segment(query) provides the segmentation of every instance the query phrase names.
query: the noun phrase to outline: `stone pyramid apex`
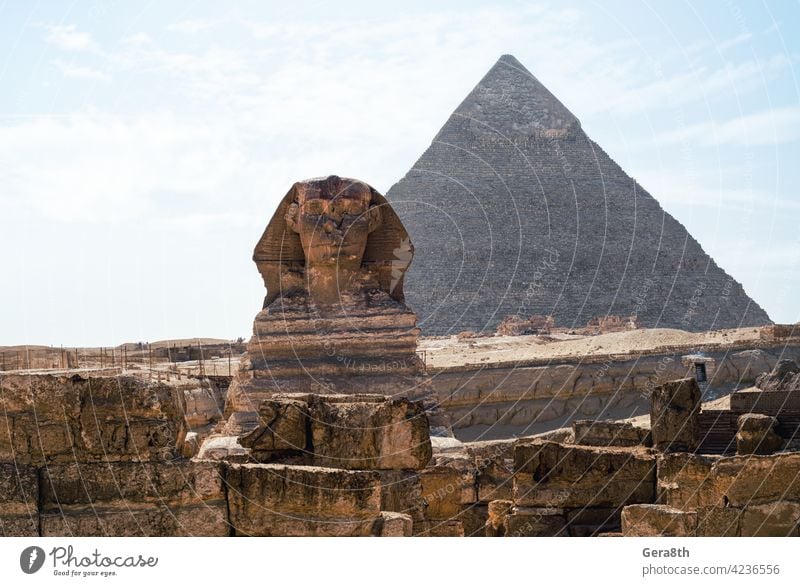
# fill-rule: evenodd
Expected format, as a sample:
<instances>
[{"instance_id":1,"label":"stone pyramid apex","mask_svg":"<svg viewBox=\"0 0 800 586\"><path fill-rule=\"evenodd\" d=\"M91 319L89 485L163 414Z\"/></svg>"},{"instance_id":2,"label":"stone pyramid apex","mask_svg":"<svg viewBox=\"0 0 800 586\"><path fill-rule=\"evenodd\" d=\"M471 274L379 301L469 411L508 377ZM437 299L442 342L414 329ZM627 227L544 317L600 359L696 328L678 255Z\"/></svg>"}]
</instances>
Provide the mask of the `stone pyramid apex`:
<instances>
[{"instance_id":1,"label":"stone pyramid apex","mask_svg":"<svg viewBox=\"0 0 800 586\"><path fill-rule=\"evenodd\" d=\"M501 56L455 111L453 116L463 118L473 134L480 138L487 135L504 136L515 139L537 136L564 135L580 129L580 122L539 80L512 55L506 54Z\"/></svg>"}]
</instances>

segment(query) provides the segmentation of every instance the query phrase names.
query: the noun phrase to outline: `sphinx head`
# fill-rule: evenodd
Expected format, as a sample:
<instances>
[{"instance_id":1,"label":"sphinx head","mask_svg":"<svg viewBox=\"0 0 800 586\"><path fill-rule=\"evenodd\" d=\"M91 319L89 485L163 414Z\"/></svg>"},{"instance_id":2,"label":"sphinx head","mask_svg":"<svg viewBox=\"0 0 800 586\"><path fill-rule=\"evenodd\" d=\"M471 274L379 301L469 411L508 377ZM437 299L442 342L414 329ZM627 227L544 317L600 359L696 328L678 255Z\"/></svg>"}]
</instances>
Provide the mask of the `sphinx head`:
<instances>
[{"instance_id":1,"label":"sphinx head","mask_svg":"<svg viewBox=\"0 0 800 586\"><path fill-rule=\"evenodd\" d=\"M373 195L372 190L368 185L358 181L331 176L323 179L303 181L296 184L295 196L285 216L288 228L300 236L307 268L353 271L361 267L369 235L379 227L381 218L380 207L372 204Z\"/></svg>"},{"instance_id":2,"label":"sphinx head","mask_svg":"<svg viewBox=\"0 0 800 586\"><path fill-rule=\"evenodd\" d=\"M280 298L306 296L319 305L332 305L349 298L352 302L352 293L381 291L397 302L403 302L403 277L413 257L413 246L399 218L383 196L366 183L353 179L329 176L297 182L284 197L257 245L253 256L267 288L265 308Z\"/></svg>"}]
</instances>

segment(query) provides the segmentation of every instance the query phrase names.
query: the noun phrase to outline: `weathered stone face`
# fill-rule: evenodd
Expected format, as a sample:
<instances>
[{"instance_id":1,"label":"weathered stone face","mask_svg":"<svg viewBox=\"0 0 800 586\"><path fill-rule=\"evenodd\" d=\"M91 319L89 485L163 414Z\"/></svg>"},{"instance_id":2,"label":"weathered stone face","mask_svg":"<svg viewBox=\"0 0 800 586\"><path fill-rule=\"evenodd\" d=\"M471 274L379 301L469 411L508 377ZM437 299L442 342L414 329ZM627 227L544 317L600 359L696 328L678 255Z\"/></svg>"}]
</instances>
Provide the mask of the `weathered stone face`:
<instances>
[{"instance_id":1,"label":"weathered stone face","mask_svg":"<svg viewBox=\"0 0 800 586\"><path fill-rule=\"evenodd\" d=\"M309 412L314 464L349 469L423 469L431 459L432 451L428 430L428 420L421 405L404 399L385 399L381 396L378 402L362 402L356 397L346 402L333 402L320 395L310 401Z\"/></svg>"},{"instance_id":2,"label":"weathered stone face","mask_svg":"<svg viewBox=\"0 0 800 586\"><path fill-rule=\"evenodd\" d=\"M655 448L660 451L692 451L697 447L699 440L699 429L697 421L697 415L700 409L700 402L701 392L694 378L687 378L665 383L656 387L651 397L651 407L650 412L652 441Z\"/></svg>"},{"instance_id":3,"label":"weathered stone face","mask_svg":"<svg viewBox=\"0 0 800 586\"><path fill-rule=\"evenodd\" d=\"M655 454L644 448L601 448L584 446L564 445L558 443L536 440L529 443L520 443L514 448L515 470L513 489L513 500L517 506L574 508L581 507L617 507L630 503L652 503L655 495Z\"/></svg>"},{"instance_id":4,"label":"weathered stone face","mask_svg":"<svg viewBox=\"0 0 800 586\"><path fill-rule=\"evenodd\" d=\"M723 502L724 493L722 487L716 484L712 475L712 467L719 458L681 452L664 454L658 457L657 471L658 483L657 490L659 503L683 510L691 510L705 506L714 506Z\"/></svg>"},{"instance_id":5,"label":"weathered stone face","mask_svg":"<svg viewBox=\"0 0 800 586\"><path fill-rule=\"evenodd\" d=\"M111 536L157 536L174 535L227 536L229 532L226 503L221 464L177 460L173 462L142 463L132 462L51 465L43 470L42 490L42 535Z\"/></svg>"},{"instance_id":6,"label":"weathered stone face","mask_svg":"<svg viewBox=\"0 0 800 586\"><path fill-rule=\"evenodd\" d=\"M647 446L651 444L651 438L648 430L634 426L630 423L596 420L580 420L572 423L575 444L584 445L630 447L641 445Z\"/></svg>"},{"instance_id":7,"label":"weathered stone face","mask_svg":"<svg viewBox=\"0 0 800 586\"><path fill-rule=\"evenodd\" d=\"M39 493L38 472L35 467L11 463L0 463L0 536L38 536L39 513L38 508Z\"/></svg>"},{"instance_id":8,"label":"weathered stone face","mask_svg":"<svg viewBox=\"0 0 800 586\"><path fill-rule=\"evenodd\" d=\"M181 398L178 391L160 383L151 383L132 377L83 378L76 376L70 378L45 375L0 376L0 447L0 460L38 464L49 462L95 461L156 461L177 457L185 431Z\"/></svg>"},{"instance_id":9,"label":"weathered stone face","mask_svg":"<svg viewBox=\"0 0 800 586\"><path fill-rule=\"evenodd\" d=\"M639 537L654 536L661 536L682 537L695 535L697 524L697 513L683 511L664 505L642 504L626 506L622 511L622 535Z\"/></svg>"},{"instance_id":10,"label":"weathered stone face","mask_svg":"<svg viewBox=\"0 0 800 586\"><path fill-rule=\"evenodd\" d=\"M776 432L778 420L771 416L753 413L747 413L738 418L738 430L736 437L737 455L747 455L751 454L766 455L772 454L783 447L784 441Z\"/></svg>"},{"instance_id":11,"label":"weathered stone face","mask_svg":"<svg viewBox=\"0 0 800 586\"><path fill-rule=\"evenodd\" d=\"M247 536L347 536L372 535L375 524L381 513L381 493L380 474L375 471L352 471L327 468L270 464L233 464L228 467L227 477L230 519L236 535Z\"/></svg>"}]
</instances>

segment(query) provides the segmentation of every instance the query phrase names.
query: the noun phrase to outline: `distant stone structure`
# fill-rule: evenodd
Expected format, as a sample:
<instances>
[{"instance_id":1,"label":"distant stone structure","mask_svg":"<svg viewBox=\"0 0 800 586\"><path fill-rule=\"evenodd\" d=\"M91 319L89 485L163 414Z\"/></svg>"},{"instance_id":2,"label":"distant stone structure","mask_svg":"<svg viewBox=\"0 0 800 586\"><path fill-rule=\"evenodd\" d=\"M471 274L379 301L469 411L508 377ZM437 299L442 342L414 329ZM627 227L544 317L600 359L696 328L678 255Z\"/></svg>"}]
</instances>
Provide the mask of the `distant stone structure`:
<instances>
[{"instance_id":1,"label":"distant stone structure","mask_svg":"<svg viewBox=\"0 0 800 586\"><path fill-rule=\"evenodd\" d=\"M261 401L277 393L293 392L336 393L371 393L420 397L427 392L426 382L420 375L422 365L415 352L418 333L415 314L404 304L403 279L413 256L413 246L400 220L381 194L369 185L357 180L333 176L296 182L282 200L257 245L253 257L267 289L264 307L254 320L253 336L247 346L247 354L227 396L226 414L238 413L231 424L241 425L247 413L253 423Z\"/></svg>"},{"instance_id":2,"label":"distant stone structure","mask_svg":"<svg viewBox=\"0 0 800 586\"><path fill-rule=\"evenodd\" d=\"M387 194L417 246L417 259L407 275L409 305L417 312L424 335L448 335L464 330L492 332L506 315L553 315L557 327L578 328L597 315L636 315L644 327L668 327L694 331L771 324L768 315L747 295L740 284L717 265L694 238L582 130L580 121L512 55L504 55L460 104L413 167Z\"/></svg>"},{"instance_id":3,"label":"distant stone structure","mask_svg":"<svg viewBox=\"0 0 800 586\"><path fill-rule=\"evenodd\" d=\"M527 318L515 314L506 317L498 326L496 331L498 335L510 336L523 335L545 335L550 334L554 326L554 321L552 316L533 315Z\"/></svg>"}]
</instances>

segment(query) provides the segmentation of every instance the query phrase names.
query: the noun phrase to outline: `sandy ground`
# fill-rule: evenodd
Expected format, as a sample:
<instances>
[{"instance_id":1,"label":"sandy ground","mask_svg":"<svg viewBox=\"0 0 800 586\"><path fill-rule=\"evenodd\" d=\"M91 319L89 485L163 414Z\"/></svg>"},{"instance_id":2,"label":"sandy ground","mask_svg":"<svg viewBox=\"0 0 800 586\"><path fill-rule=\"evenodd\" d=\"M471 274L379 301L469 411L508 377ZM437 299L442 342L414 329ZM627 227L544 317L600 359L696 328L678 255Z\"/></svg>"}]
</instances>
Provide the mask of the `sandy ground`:
<instances>
[{"instance_id":1,"label":"sandy ground","mask_svg":"<svg viewBox=\"0 0 800 586\"><path fill-rule=\"evenodd\" d=\"M423 352L427 366L437 368L471 364L514 362L541 359L573 358L596 355L625 354L653 351L666 346L679 346L693 349L707 344L726 345L759 340L759 328L745 328L696 333L673 329L644 329L590 336L581 336L565 334L557 334L550 336L496 336L462 339L452 337L421 338L418 349Z\"/></svg>"}]
</instances>

